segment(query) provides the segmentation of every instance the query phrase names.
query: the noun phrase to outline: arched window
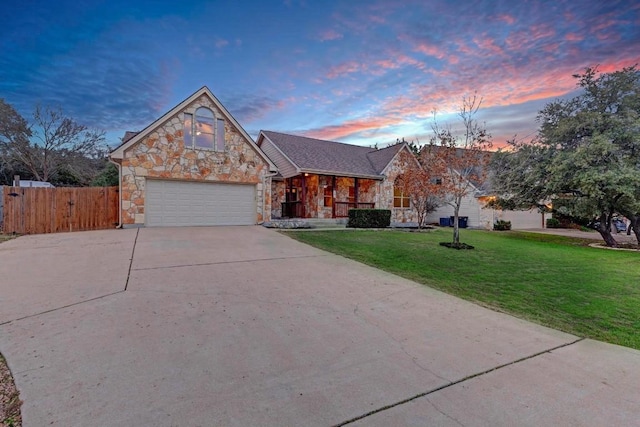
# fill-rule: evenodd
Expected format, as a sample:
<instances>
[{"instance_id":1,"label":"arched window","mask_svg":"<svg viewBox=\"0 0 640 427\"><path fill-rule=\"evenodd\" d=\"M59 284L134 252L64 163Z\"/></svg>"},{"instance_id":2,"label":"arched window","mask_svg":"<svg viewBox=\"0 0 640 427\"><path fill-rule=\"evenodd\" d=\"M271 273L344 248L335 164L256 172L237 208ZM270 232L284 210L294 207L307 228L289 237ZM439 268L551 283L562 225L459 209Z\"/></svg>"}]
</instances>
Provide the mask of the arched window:
<instances>
[{"instance_id":1,"label":"arched window","mask_svg":"<svg viewBox=\"0 0 640 427\"><path fill-rule=\"evenodd\" d=\"M200 149L207 149L220 151L224 151L225 139L225 135L224 120L215 117L214 113L209 109L205 107L201 107L195 110L195 115L184 113L184 134L185 146Z\"/></svg>"},{"instance_id":2,"label":"arched window","mask_svg":"<svg viewBox=\"0 0 640 427\"><path fill-rule=\"evenodd\" d=\"M195 148L215 148L215 118L213 112L207 108L201 107L195 111L194 129L195 133L194 144Z\"/></svg>"},{"instance_id":3,"label":"arched window","mask_svg":"<svg viewBox=\"0 0 640 427\"><path fill-rule=\"evenodd\" d=\"M393 203L394 208L410 208L410 198L408 193L406 192L404 182L404 177L400 174L394 181L394 205Z\"/></svg>"}]
</instances>

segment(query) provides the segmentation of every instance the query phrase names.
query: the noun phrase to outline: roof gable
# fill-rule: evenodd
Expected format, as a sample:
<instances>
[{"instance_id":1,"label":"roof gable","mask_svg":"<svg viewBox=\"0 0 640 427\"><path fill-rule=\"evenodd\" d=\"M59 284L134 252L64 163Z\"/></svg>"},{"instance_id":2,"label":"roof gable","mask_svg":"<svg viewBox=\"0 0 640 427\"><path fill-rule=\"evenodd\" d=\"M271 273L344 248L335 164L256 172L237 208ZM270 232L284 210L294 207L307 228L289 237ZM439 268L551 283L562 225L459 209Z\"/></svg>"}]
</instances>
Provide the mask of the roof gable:
<instances>
[{"instance_id":1,"label":"roof gable","mask_svg":"<svg viewBox=\"0 0 640 427\"><path fill-rule=\"evenodd\" d=\"M400 143L378 150L367 153L367 156L375 170L381 175L385 169L403 147L406 144Z\"/></svg>"},{"instance_id":2,"label":"roof gable","mask_svg":"<svg viewBox=\"0 0 640 427\"><path fill-rule=\"evenodd\" d=\"M197 91L139 132L126 132L122 143L109 154L110 158L115 159L124 159L124 151L138 143L174 116L187 108L192 103L202 96L207 96L210 100L220 111L228 122L234 126L251 146L267 163L272 171L276 170L275 165L271 161L258 147L249 135L206 86L204 86Z\"/></svg>"},{"instance_id":3,"label":"roof gable","mask_svg":"<svg viewBox=\"0 0 640 427\"><path fill-rule=\"evenodd\" d=\"M330 174L378 179L383 179L382 172L400 149L402 144L396 145L380 150L343 143L281 133L270 131L261 131L259 142L264 138L268 139L288 161L296 167L298 173L311 172L311 173Z\"/></svg>"}]
</instances>

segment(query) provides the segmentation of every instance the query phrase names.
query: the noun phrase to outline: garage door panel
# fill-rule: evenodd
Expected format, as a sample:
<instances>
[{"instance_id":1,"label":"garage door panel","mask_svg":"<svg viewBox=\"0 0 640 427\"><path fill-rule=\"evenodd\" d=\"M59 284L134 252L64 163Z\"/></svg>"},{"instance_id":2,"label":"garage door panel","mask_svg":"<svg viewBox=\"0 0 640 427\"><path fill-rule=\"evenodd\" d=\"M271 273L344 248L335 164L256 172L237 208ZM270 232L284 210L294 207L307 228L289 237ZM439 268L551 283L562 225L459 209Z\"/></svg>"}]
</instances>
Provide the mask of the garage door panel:
<instances>
[{"instance_id":1,"label":"garage door panel","mask_svg":"<svg viewBox=\"0 0 640 427\"><path fill-rule=\"evenodd\" d=\"M146 226L185 226L208 225L248 225L255 224L256 216L255 185L248 185L175 181L148 180L146 184Z\"/></svg>"}]
</instances>

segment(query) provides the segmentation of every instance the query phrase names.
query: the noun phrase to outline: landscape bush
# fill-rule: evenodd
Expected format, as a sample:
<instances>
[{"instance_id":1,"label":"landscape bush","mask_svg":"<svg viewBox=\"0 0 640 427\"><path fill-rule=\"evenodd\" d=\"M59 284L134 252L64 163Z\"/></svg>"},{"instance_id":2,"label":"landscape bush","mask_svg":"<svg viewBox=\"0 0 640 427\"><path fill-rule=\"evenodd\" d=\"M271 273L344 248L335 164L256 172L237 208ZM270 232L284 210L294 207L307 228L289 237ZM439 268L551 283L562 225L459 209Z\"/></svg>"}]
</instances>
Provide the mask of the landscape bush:
<instances>
[{"instance_id":1,"label":"landscape bush","mask_svg":"<svg viewBox=\"0 0 640 427\"><path fill-rule=\"evenodd\" d=\"M511 226L512 226L510 221L501 220L497 220L494 224L493 229L499 231L511 230Z\"/></svg>"},{"instance_id":2,"label":"landscape bush","mask_svg":"<svg viewBox=\"0 0 640 427\"><path fill-rule=\"evenodd\" d=\"M391 225L391 211L387 209L349 209L349 217L347 227L352 228L385 228Z\"/></svg>"},{"instance_id":3,"label":"landscape bush","mask_svg":"<svg viewBox=\"0 0 640 427\"><path fill-rule=\"evenodd\" d=\"M546 221L546 227L549 228L561 228L561 224L559 220L555 218L548 218Z\"/></svg>"}]
</instances>

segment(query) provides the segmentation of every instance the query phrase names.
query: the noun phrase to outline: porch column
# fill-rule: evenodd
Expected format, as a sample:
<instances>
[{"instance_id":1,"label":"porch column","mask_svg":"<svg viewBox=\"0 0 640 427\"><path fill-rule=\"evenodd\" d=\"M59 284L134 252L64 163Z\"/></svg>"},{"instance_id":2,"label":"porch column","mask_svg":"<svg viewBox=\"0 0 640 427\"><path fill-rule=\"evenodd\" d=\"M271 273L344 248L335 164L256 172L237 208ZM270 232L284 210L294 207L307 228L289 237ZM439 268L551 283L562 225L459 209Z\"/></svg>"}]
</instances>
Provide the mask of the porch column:
<instances>
[{"instance_id":1,"label":"porch column","mask_svg":"<svg viewBox=\"0 0 640 427\"><path fill-rule=\"evenodd\" d=\"M302 185L301 194L301 218L306 218L306 174L303 173L301 177L301 187Z\"/></svg>"},{"instance_id":2,"label":"porch column","mask_svg":"<svg viewBox=\"0 0 640 427\"><path fill-rule=\"evenodd\" d=\"M354 199L356 209L358 207L359 191L359 180L356 176L356 178L354 178Z\"/></svg>"},{"instance_id":3,"label":"porch column","mask_svg":"<svg viewBox=\"0 0 640 427\"><path fill-rule=\"evenodd\" d=\"M336 218L336 196L337 192L336 185L336 175L332 176L332 218Z\"/></svg>"}]
</instances>

